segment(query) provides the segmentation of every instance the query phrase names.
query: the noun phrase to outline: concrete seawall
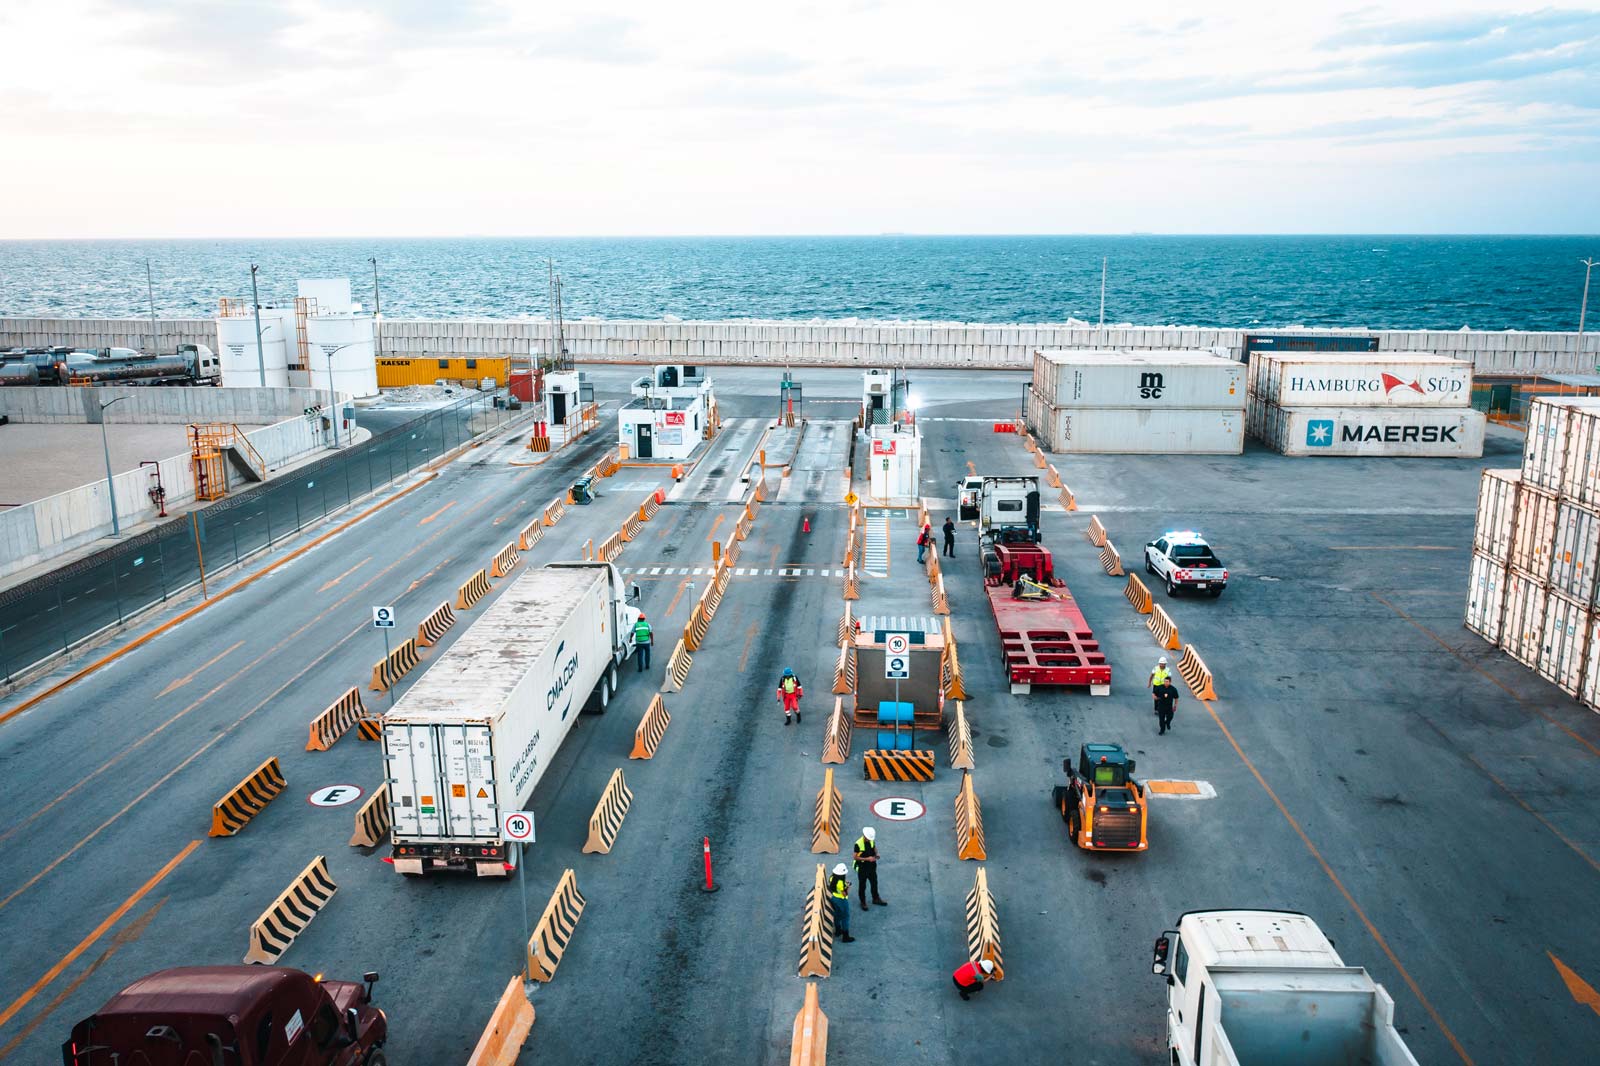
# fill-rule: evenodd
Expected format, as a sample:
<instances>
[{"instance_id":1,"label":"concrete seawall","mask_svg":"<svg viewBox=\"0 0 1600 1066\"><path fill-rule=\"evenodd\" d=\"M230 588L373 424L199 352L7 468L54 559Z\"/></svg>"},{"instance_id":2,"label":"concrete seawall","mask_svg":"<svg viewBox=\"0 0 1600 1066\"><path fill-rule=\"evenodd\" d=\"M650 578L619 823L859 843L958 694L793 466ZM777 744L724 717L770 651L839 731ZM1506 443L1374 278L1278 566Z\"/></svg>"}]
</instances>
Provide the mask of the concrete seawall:
<instances>
[{"instance_id":1,"label":"concrete seawall","mask_svg":"<svg viewBox=\"0 0 1600 1066\"><path fill-rule=\"evenodd\" d=\"M0 412L16 423L165 424L219 423L269 425L285 419L302 417L305 407L326 404L328 394L301 388L160 388L125 386L101 386L93 387L22 387L0 388ZM102 411L99 404L118 398L122 401Z\"/></svg>"},{"instance_id":2,"label":"concrete seawall","mask_svg":"<svg viewBox=\"0 0 1600 1066\"><path fill-rule=\"evenodd\" d=\"M1099 329L1078 325L992 325L949 323L874 323L848 321L780 321L667 322L657 321L574 321L566 325L568 349L579 359L616 362L725 364L763 362L802 365L942 367L969 369L1029 368L1034 348L1226 348L1238 359L1245 330L1218 328L1121 326ZM1260 329L1252 332L1361 333L1378 335L1381 349L1427 351L1472 360L1480 373L1591 372L1600 360L1600 334L1521 332ZM522 354L550 348L548 324L538 320L385 320L381 324L383 354L420 357ZM88 347L148 345L149 322L136 319L9 319L0 319L0 346L63 344ZM217 349L214 321L207 319L175 319L161 323L162 344L201 343Z\"/></svg>"}]
</instances>

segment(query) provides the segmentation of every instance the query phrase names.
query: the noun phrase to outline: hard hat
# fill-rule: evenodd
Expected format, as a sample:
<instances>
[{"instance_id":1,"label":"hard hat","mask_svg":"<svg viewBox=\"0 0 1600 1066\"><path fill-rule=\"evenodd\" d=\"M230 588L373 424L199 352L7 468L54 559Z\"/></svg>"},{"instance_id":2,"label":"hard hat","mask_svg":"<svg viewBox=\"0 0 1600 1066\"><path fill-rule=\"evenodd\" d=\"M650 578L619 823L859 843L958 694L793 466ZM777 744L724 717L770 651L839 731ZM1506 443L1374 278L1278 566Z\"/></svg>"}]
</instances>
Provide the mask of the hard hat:
<instances>
[{"instance_id":1,"label":"hard hat","mask_svg":"<svg viewBox=\"0 0 1600 1066\"><path fill-rule=\"evenodd\" d=\"M865 839L870 842L876 841L875 840L876 833L873 827L868 826L863 828L862 832Z\"/></svg>"},{"instance_id":2,"label":"hard hat","mask_svg":"<svg viewBox=\"0 0 1600 1066\"><path fill-rule=\"evenodd\" d=\"M833 873L836 875L843 876L848 873L848 868L844 863L840 863L835 866Z\"/></svg>"},{"instance_id":3,"label":"hard hat","mask_svg":"<svg viewBox=\"0 0 1600 1066\"><path fill-rule=\"evenodd\" d=\"M993 974L994 970L994 964L991 960L985 959L980 961L979 965L981 970L986 974Z\"/></svg>"},{"instance_id":4,"label":"hard hat","mask_svg":"<svg viewBox=\"0 0 1600 1066\"><path fill-rule=\"evenodd\" d=\"M794 671L790 668L785 668L783 675L784 677L794 676Z\"/></svg>"},{"instance_id":5,"label":"hard hat","mask_svg":"<svg viewBox=\"0 0 1600 1066\"><path fill-rule=\"evenodd\" d=\"M639 619L643 621L646 617L646 613L641 610L639 614Z\"/></svg>"},{"instance_id":6,"label":"hard hat","mask_svg":"<svg viewBox=\"0 0 1600 1066\"><path fill-rule=\"evenodd\" d=\"M1168 661L1166 657L1163 656L1158 658L1158 665L1167 665Z\"/></svg>"}]
</instances>

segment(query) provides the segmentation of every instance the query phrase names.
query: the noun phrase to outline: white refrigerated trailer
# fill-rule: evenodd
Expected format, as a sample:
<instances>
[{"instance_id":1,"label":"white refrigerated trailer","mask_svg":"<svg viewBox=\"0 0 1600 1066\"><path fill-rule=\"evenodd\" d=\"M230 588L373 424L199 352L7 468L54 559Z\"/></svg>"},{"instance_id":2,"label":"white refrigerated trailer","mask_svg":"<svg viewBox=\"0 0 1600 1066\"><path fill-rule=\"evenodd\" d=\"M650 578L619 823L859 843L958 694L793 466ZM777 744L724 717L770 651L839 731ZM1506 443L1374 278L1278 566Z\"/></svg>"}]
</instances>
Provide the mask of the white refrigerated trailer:
<instances>
[{"instance_id":1,"label":"white refrigerated trailer","mask_svg":"<svg viewBox=\"0 0 1600 1066\"><path fill-rule=\"evenodd\" d=\"M555 563L522 573L445 651L384 717L383 748L392 820L392 863L398 872L415 875L438 869L470 870L481 876L505 876L513 867L513 854L501 834L501 812L524 810L548 764L584 709L603 712L616 688L619 666L632 650L631 630L640 612L630 604L619 571L610 563Z\"/></svg>"}]
</instances>

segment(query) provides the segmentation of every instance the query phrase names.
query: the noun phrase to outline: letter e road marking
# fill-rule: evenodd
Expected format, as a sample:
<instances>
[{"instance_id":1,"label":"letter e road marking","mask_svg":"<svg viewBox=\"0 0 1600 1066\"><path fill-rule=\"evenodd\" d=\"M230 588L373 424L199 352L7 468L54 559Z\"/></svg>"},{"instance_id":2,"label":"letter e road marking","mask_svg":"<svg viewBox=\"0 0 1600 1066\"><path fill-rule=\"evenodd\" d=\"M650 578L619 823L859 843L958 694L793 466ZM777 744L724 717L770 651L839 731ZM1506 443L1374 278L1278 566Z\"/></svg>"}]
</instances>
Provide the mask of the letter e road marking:
<instances>
[{"instance_id":1,"label":"letter e road marking","mask_svg":"<svg viewBox=\"0 0 1600 1066\"><path fill-rule=\"evenodd\" d=\"M871 809L876 818L891 821L909 821L922 817L926 810L923 804L917 800L905 797L887 797L874 801Z\"/></svg>"},{"instance_id":2,"label":"letter e road marking","mask_svg":"<svg viewBox=\"0 0 1600 1066\"><path fill-rule=\"evenodd\" d=\"M351 803L363 795L362 787L350 784L336 784L323 787L309 794L306 800L309 804L320 807L337 807Z\"/></svg>"}]
</instances>

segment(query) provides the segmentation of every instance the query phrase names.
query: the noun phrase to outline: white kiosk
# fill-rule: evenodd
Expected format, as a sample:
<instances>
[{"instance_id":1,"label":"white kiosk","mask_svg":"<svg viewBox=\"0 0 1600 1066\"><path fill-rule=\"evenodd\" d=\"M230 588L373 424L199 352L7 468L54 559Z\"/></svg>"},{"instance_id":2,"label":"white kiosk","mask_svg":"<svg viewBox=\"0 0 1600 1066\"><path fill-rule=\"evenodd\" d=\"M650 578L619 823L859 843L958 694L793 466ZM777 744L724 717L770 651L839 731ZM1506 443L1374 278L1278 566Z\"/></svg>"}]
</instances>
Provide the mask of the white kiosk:
<instances>
[{"instance_id":1,"label":"white kiosk","mask_svg":"<svg viewBox=\"0 0 1600 1066\"><path fill-rule=\"evenodd\" d=\"M919 430L915 422L899 421L886 424L873 424L867 427L869 446L869 496L873 502L893 506L915 506L919 498L921 440Z\"/></svg>"}]
</instances>

